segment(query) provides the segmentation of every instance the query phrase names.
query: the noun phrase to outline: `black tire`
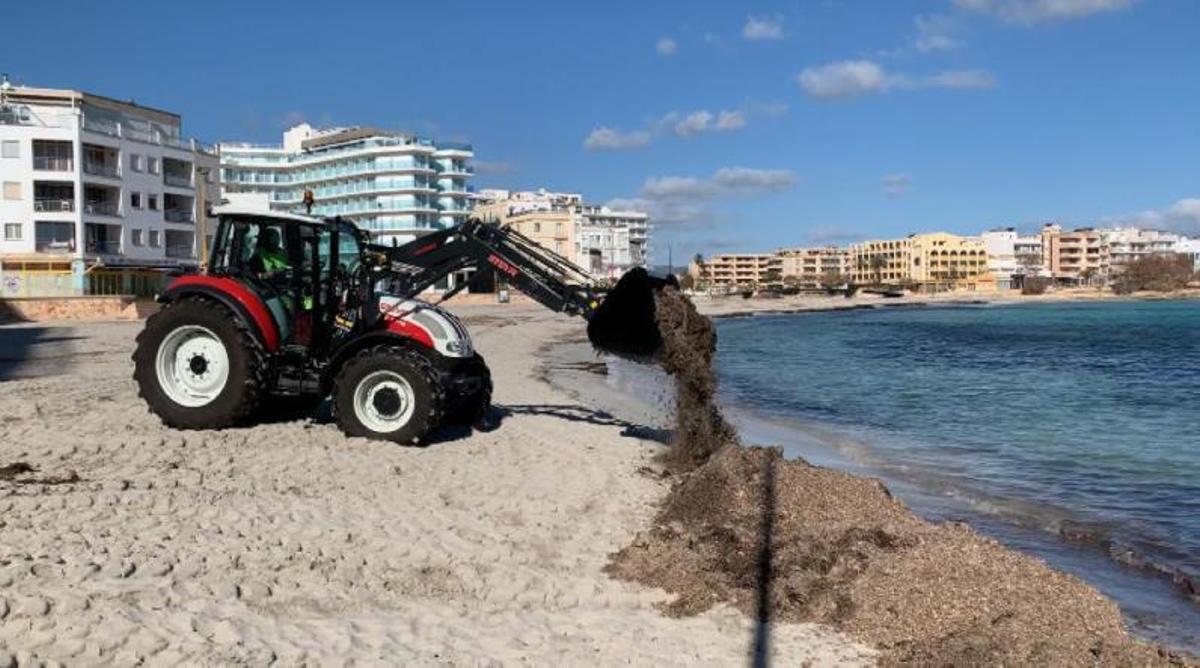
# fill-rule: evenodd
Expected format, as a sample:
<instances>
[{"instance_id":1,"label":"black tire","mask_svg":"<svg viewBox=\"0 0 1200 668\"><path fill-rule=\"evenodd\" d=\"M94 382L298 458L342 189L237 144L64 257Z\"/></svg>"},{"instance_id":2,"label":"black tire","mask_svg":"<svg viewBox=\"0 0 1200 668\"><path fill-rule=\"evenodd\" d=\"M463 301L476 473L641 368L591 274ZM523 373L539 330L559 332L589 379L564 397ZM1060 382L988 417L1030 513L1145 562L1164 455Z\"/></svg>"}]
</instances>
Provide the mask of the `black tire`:
<instances>
[{"instance_id":1,"label":"black tire","mask_svg":"<svg viewBox=\"0 0 1200 668\"><path fill-rule=\"evenodd\" d=\"M242 423L255 412L268 390L269 357L258 338L243 319L219 302L199 296L193 296L171 301L147 319L145 328L137 336L133 360L135 364L134 378L139 388L139 394L147 403L151 411L160 417L167 426L180 429L219 429ZM160 347L171 333L184 326L199 326L211 331L220 341L228 358L228 378L218 395L205 405L190 407L176 402L161 387L157 371L157 357Z\"/></svg>"},{"instance_id":2,"label":"black tire","mask_svg":"<svg viewBox=\"0 0 1200 668\"><path fill-rule=\"evenodd\" d=\"M411 445L421 443L428 433L440 424L444 403L444 392L432 363L425 355L403 346L385 344L366 348L353 356L343 364L334 381L332 396L332 406L334 417L340 429L347 435ZM362 383L372 377L376 372L390 372L402 378L411 391L412 408L408 419L385 429L372 427L356 408L356 396ZM388 419L393 415L406 413L403 402L394 411L373 402L372 406Z\"/></svg>"}]
</instances>

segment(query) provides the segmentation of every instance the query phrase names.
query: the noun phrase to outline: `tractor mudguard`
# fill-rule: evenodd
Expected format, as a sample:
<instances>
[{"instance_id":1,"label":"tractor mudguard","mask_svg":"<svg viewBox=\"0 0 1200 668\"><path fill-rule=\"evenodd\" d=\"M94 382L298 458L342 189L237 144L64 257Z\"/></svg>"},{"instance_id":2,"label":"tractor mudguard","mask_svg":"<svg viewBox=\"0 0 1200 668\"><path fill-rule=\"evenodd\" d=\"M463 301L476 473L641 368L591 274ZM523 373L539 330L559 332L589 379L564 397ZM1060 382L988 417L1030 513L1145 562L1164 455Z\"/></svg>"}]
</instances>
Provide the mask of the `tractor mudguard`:
<instances>
[{"instance_id":1,"label":"tractor mudguard","mask_svg":"<svg viewBox=\"0 0 1200 668\"><path fill-rule=\"evenodd\" d=\"M267 306L260 297L242 284L231 278L202 275L186 275L173 280L158 298L159 302L168 302L194 294L211 298L221 303L235 312L251 325L267 352L272 353L278 349L280 342L279 329Z\"/></svg>"}]
</instances>

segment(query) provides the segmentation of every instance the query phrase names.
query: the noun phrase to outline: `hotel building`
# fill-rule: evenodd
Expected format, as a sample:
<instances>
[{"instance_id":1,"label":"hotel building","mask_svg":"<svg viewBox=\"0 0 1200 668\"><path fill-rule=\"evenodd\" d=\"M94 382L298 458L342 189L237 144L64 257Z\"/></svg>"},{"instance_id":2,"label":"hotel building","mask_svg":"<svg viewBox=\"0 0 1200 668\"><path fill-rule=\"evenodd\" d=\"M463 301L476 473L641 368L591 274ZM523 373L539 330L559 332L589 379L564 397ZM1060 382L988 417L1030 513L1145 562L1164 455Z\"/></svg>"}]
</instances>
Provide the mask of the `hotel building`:
<instances>
[{"instance_id":1,"label":"hotel building","mask_svg":"<svg viewBox=\"0 0 1200 668\"><path fill-rule=\"evenodd\" d=\"M164 282L164 269L196 264L195 221L203 209L197 193L207 190L214 198L216 187L204 188L215 179L217 160L215 149L182 138L179 114L79 91L12 86L5 82L0 87L0 297L30 297L93 294L154 294Z\"/></svg>"},{"instance_id":2,"label":"hotel building","mask_svg":"<svg viewBox=\"0 0 1200 668\"><path fill-rule=\"evenodd\" d=\"M961 289L972 290L991 290L996 288L996 279L989 269L987 251L983 240L939 232L911 235L905 239L869 241L852 245L850 249L853 279L856 284L865 285L876 283L897 286L912 286L923 291L937 291Z\"/></svg>"},{"instance_id":3,"label":"hotel building","mask_svg":"<svg viewBox=\"0 0 1200 668\"><path fill-rule=\"evenodd\" d=\"M780 284L782 280L783 260L778 254L721 254L704 259L702 263L692 262L689 266L689 272L696 280L700 289L723 288L728 289L749 289L772 284Z\"/></svg>"},{"instance_id":4,"label":"hotel building","mask_svg":"<svg viewBox=\"0 0 1200 668\"><path fill-rule=\"evenodd\" d=\"M849 281L851 273L850 253L848 249L830 246L819 248L802 248L780 249L775 253L780 259L780 269L784 282L805 289L820 289L831 281Z\"/></svg>"},{"instance_id":5,"label":"hotel building","mask_svg":"<svg viewBox=\"0 0 1200 668\"><path fill-rule=\"evenodd\" d=\"M314 197L313 215L339 215L370 231L379 243L403 243L421 235L457 224L469 215L473 201L467 182L474 173L468 162L474 155L470 145L433 141L411 135L366 127L337 128L320 130L303 123L284 132L282 145L220 143L220 182L222 193L265 193L272 208L292 211L303 210L304 191L311 190Z\"/></svg>"},{"instance_id":6,"label":"hotel building","mask_svg":"<svg viewBox=\"0 0 1200 668\"><path fill-rule=\"evenodd\" d=\"M1093 228L1081 228L1071 231L1063 231L1059 224L1049 223L1044 226L1041 233L1043 266L1055 280L1070 283L1101 283L1107 275L1109 265L1108 246L1105 242L1103 232Z\"/></svg>"}]
</instances>

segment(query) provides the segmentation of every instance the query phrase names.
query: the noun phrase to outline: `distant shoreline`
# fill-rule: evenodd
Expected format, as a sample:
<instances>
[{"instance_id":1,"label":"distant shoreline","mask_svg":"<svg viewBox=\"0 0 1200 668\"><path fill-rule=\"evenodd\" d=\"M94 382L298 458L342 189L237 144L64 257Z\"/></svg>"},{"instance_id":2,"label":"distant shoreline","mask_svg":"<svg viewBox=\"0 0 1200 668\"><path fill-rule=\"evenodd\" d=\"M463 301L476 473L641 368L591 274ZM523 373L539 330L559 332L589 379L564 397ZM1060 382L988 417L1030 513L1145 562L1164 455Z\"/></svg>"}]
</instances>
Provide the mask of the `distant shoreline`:
<instances>
[{"instance_id":1,"label":"distant shoreline","mask_svg":"<svg viewBox=\"0 0 1200 668\"><path fill-rule=\"evenodd\" d=\"M893 298L862 294L849 297L823 295L770 298L712 297L693 295L692 299L701 313L713 318L730 318L773 315L896 308L1037 304L1139 301L1186 301L1200 299L1200 290L1190 290L1168 293L1140 293L1121 295L1099 290L1071 290L1039 295L1030 295L990 293L948 293L924 295L914 294Z\"/></svg>"}]
</instances>

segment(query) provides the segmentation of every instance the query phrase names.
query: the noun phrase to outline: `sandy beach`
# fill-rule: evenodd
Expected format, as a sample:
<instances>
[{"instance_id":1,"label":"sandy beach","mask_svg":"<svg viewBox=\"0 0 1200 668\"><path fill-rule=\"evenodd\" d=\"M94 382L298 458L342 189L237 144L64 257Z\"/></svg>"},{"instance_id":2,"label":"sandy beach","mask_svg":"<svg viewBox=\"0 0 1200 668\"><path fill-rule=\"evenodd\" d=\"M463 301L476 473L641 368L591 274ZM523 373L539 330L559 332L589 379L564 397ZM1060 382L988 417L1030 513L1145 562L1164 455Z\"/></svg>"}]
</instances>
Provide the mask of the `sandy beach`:
<instances>
[{"instance_id":1,"label":"sandy beach","mask_svg":"<svg viewBox=\"0 0 1200 668\"><path fill-rule=\"evenodd\" d=\"M724 603L694 617L667 618L658 607L672 599L664 591L614 579L603 571L613 555L650 523L669 485L652 471L664 424L603 385L579 355L538 355L546 341L582 337L582 323L532 306L457 306L494 373L497 404L508 413L497 430L486 433L443 433L427 448L409 448L345 437L326 419L284 414L275 422L219 432L179 432L164 428L135 395L130 355L140 323L28 324L0 327L0 467L10 467L0 479L0 665L183 664L541 664L730 665L748 660L756 626L750 618ZM826 626L788 623L770 627L772 657L787 665L871 664L877 653Z\"/></svg>"}]
</instances>

